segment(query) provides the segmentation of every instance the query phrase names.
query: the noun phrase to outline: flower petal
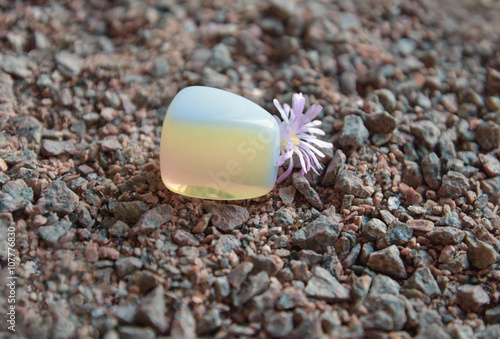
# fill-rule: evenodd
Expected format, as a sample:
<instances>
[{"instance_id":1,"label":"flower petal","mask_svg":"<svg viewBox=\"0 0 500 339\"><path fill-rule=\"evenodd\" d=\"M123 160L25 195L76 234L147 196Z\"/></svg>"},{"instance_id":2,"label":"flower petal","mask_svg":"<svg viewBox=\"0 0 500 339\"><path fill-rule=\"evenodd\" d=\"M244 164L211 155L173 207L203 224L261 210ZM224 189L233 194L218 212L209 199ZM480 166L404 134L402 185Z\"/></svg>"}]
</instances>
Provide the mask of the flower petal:
<instances>
[{"instance_id":1,"label":"flower petal","mask_svg":"<svg viewBox=\"0 0 500 339\"><path fill-rule=\"evenodd\" d=\"M311 143L323 148L333 148L333 144L331 143L325 142L318 139L314 136L307 138L303 138L309 143Z\"/></svg>"},{"instance_id":2,"label":"flower petal","mask_svg":"<svg viewBox=\"0 0 500 339\"><path fill-rule=\"evenodd\" d=\"M321 111L323 107L321 105L315 104L314 104L306 111L305 116L305 121L309 122L310 121L317 117L317 116Z\"/></svg>"},{"instance_id":3,"label":"flower petal","mask_svg":"<svg viewBox=\"0 0 500 339\"><path fill-rule=\"evenodd\" d=\"M305 169L305 173L306 173L310 170L312 165L311 160L311 156L306 150L302 149L299 149L301 150L297 152L304 153L304 161L306 165Z\"/></svg>"},{"instance_id":4,"label":"flower petal","mask_svg":"<svg viewBox=\"0 0 500 339\"><path fill-rule=\"evenodd\" d=\"M289 106L286 102L283 106L285 112L287 116L288 117L289 117L289 113L291 108L290 105Z\"/></svg>"},{"instance_id":5,"label":"flower petal","mask_svg":"<svg viewBox=\"0 0 500 339\"><path fill-rule=\"evenodd\" d=\"M293 149L292 150L285 152L279 157L278 157L277 161L276 166L282 166L287 159L291 159L293 155L294 152Z\"/></svg>"},{"instance_id":6,"label":"flower petal","mask_svg":"<svg viewBox=\"0 0 500 339\"><path fill-rule=\"evenodd\" d=\"M316 128L308 128L308 131L313 134L322 135L322 136L326 134L325 133L323 130Z\"/></svg>"},{"instance_id":7,"label":"flower petal","mask_svg":"<svg viewBox=\"0 0 500 339\"><path fill-rule=\"evenodd\" d=\"M304 115L300 114L297 115L296 114L294 118L291 122L289 126L289 132L296 134L298 130L302 127L304 119Z\"/></svg>"},{"instance_id":8,"label":"flower petal","mask_svg":"<svg viewBox=\"0 0 500 339\"><path fill-rule=\"evenodd\" d=\"M275 106L278 110L279 111L282 118L284 122L288 124L288 118L283 108L277 99L274 99L273 102Z\"/></svg>"},{"instance_id":9,"label":"flower petal","mask_svg":"<svg viewBox=\"0 0 500 339\"><path fill-rule=\"evenodd\" d=\"M302 114L305 104L305 99L301 93L298 94L294 94L292 97L292 107L296 115L297 114Z\"/></svg>"},{"instance_id":10,"label":"flower petal","mask_svg":"<svg viewBox=\"0 0 500 339\"><path fill-rule=\"evenodd\" d=\"M306 165L304 161L304 156L303 156L301 151L300 150L295 153L298 155L300 161L301 167L301 172L303 176L307 171L306 168Z\"/></svg>"},{"instance_id":11,"label":"flower petal","mask_svg":"<svg viewBox=\"0 0 500 339\"><path fill-rule=\"evenodd\" d=\"M281 175L278 177L276 183L278 184L282 182L284 180L292 173L293 167L293 158L290 158L290 164L286 171Z\"/></svg>"},{"instance_id":12,"label":"flower petal","mask_svg":"<svg viewBox=\"0 0 500 339\"><path fill-rule=\"evenodd\" d=\"M317 155L322 158L325 156L323 153L313 146L305 142L304 142L300 145L304 148L306 148L311 151Z\"/></svg>"},{"instance_id":13,"label":"flower petal","mask_svg":"<svg viewBox=\"0 0 500 339\"><path fill-rule=\"evenodd\" d=\"M319 120L314 120L304 125L307 127L314 127L319 126L323 123Z\"/></svg>"}]
</instances>

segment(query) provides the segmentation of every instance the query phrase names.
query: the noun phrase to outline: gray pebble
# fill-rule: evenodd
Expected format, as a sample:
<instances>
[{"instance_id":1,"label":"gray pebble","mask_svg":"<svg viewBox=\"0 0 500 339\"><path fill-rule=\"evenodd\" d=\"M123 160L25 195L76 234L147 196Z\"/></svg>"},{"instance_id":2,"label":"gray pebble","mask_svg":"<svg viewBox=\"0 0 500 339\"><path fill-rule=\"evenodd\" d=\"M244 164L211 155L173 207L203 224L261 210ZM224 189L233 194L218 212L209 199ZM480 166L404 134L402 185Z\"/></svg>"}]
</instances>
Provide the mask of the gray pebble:
<instances>
[{"instance_id":1,"label":"gray pebble","mask_svg":"<svg viewBox=\"0 0 500 339\"><path fill-rule=\"evenodd\" d=\"M313 250L304 249L304 250L299 251L299 259L305 263L306 263L308 267L313 267L313 266L318 264L326 257L328 257L328 254L324 256L318 253Z\"/></svg>"},{"instance_id":2,"label":"gray pebble","mask_svg":"<svg viewBox=\"0 0 500 339\"><path fill-rule=\"evenodd\" d=\"M343 94L350 95L357 93L356 86L357 81L357 77L355 73L353 72L343 72L340 77L340 88Z\"/></svg>"},{"instance_id":3,"label":"gray pebble","mask_svg":"<svg viewBox=\"0 0 500 339\"><path fill-rule=\"evenodd\" d=\"M500 305L490 309L485 312L485 319L488 323L493 324L500 324Z\"/></svg>"},{"instance_id":4,"label":"gray pebble","mask_svg":"<svg viewBox=\"0 0 500 339\"><path fill-rule=\"evenodd\" d=\"M403 279L407 277L407 273L404 265L400 257L400 253L396 245L393 245L381 250L373 252L368 259L367 266L371 269L377 272L383 273L398 279Z\"/></svg>"},{"instance_id":5,"label":"gray pebble","mask_svg":"<svg viewBox=\"0 0 500 339\"><path fill-rule=\"evenodd\" d=\"M321 322L326 334L330 333L335 329L340 328L341 324L342 324L339 316L337 311L331 310L323 313L321 318Z\"/></svg>"},{"instance_id":6,"label":"gray pebble","mask_svg":"<svg viewBox=\"0 0 500 339\"><path fill-rule=\"evenodd\" d=\"M150 326L154 328L160 333L164 333L167 329L169 325L169 322L165 316L166 310L165 292L161 284L150 292L138 302L136 317L138 323L145 325Z\"/></svg>"},{"instance_id":7,"label":"gray pebble","mask_svg":"<svg viewBox=\"0 0 500 339\"><path fill-rule=\"evenodd\" d=\"M336 182L335 188L339 193L344 194L349 194L357 197L364 198L370 196L370 191L364 186L361 177L357 176L355 172L347 170L340 173Z\"/></svg>"},{"instance_id":8,"label":"gray pebble","mask_svg":"<svg viewBox=\"0 0 500 339\"><path fill-rule=\"evenodd\" d=\"M31 76L32 72L28 67L29 60L26 56L20 55L14 55L6 54L4 55L0 54L0 66L4 72L12 75L19 78L27 78Z\"/></svg>"},{"instance_id":9,"label":"gray pebble","mask_svg":"<svg viewBox=\"0 0 500 339\"><path fill-rule=\"evenodd\" d=\"M418 188L422 184L423 180L422 171L421 173L420 167L417 162L411 161L405 161L402 174L402 181L408 185L414 188Z\"/></svg>"},{"instance_id":10,"label":"gray pebble","mask_svg":"<svg viewBox=\"0 0 500 339\"><path fill-rule=\"evenodd\" d=\"M274 223L278 226L287 227L292 225L294 221L292 212L284 206L279 209L279 210L275 212L275 214L273 218Z\"/></svg>"},{"instance_id":11,"label":"gray pebble","mask_svg":"<svg viewBox=\"0 0 500 339\"><path fill-rule=\"evenodd\" d=\"M500 258L500 254L495 250L493 246L483 241L478 239L472 234L467 232L464 241L468 248L467 253L470 263L475 267L479 269L483 269L492 265L497 262Z\"/></svg>"},{"instance_id":12,"label":"gray pebble","mask_svg":"<svg viewBox=\"0 0 500 339\"><path fill-rule=\"evenodd\" d=\"M440 160L436 154L436 153L432 152L423 159L421 164L423 176L426 182L432 190L438 190L441 185L441 164Z\"/></svg>"},{"instance_id":13,"label":"gray pebble","mask_svg":"<svg viewBox=\"0 0 500 339\"><path fill-rule=\"evenodd\" d=\"M438 142L437 147L438 152L440 155L440 159L443 161L447 161L458 158L457 157L455 146L456 137L455 133L452 134L444 132L441 136Z\"/></svg>"},{"instance_id":14,"label":"gray pebble","mask_svg":"<svg viewBox=\"0 0 500 339\"><path fill-rule=\"evenodd\" d=\"M198 335L208 334L218 329L222 324L221 313L219 309L215 308L211 308L206 312L204 313L202 318L197 320L196 326L196 330Z\"/></svg>"},{"instance_id":15,"label":"gray pebble","mask_svg":"<svg viewBox=\"0 0 500 339\"><path fill-rule=\"evenodd\" d=\"M152 74L154 77L159 78L167 75L170 71L170 66L167 59L162 58L159 58L155 59L154 64L152 70Z\"/></svg>"},{"instance_id":16,"label":"gray pebble","mask_svg":"<svg viewBox=\"0 0 500 339\"><path fill-rule=\"evenodd\" d=\"M194 317L190 309L187 301L183 301L181 306L175 313L170 330L170 334L172 338L196 338L196 322ZM142 338L138 336L137 338Z\"/></svg>"},{"instance_id":17,"label":"gray pebble","mask_svg":"<svg viewBox=\"0 0 500 339\"><path fill-rule=\"evenodd\" d=\"M237 290L239 290L241 286L241 285L247 278L248 274L252 271L254 266L253 263L252 263L248 261L244 261L238 265L232 270L228 276L228 281L231 285L231 286Z\"/></svg>"},{"instance_id":18,"label":"gray pebble","mask_svg":"<svg viewBox=\"0 0 500 339\"><path fill-rule=\"evenodd\" d=\"M500 326L499 324L495 324L493 325L489 325L483 330L476 334L477 339L482 339L499 338L500 336Z\"/></svg>"},{"instance_id":19,"label":"gray pebble","mask_svg":"<svg viewBox=\"0 0 500 339\"><path fill-rule=\"evenodd\" d=\"M377 112L363 115L364 124L371 133L387 135L388 134L392 135L397 126L397 122L395 118L385 111L381 112Z\"/></svg>"},{"instance_id":20,"label":"gray pebble","mask_svg":"<svg viewBox=\"0 0 500 339\"><path fill-rule=\"evenodd\" d=\"M109 233L114 236L119 238L123 238L128 236L130 229L130 227L124 222L120 220L117 220L108 230Z\"/></svg>"},{"instance_id":21,"label":"gray pebble","mask_svg":"<svg viewBox=\"0 0 500 339\"><path fill-rule=\"evenodd\" d=\"M399 66L404 73L411 73L419 70L425 67L423 63L413 55L409 55L399 62Z\"/></svg>"},{"instance_id":22,"label":"gray pebble","mask_svg":"<svg viewBox=\"0 0 500 339\"><path fill-rule=\"evenodd\" d=\"M212 51L212 55L208 63L209 66L216 71L219 72L223 71L231 67L234 63L232 58L231 53L227 45L223 43L215 45Z\"/></svg>"},{"instance_id":23,"label":"gray pebble","mask_svg":"<svg viewBox=\"0 0 500 339\"><path fill-rule=\"evenodd\" d=\"M142 267L142 263L140 259L135 257L123 257L115 261L115 265L117 272L120 277L123 277L132 273L138 270Z\"/></svg>"},{"instance_id":24,"label":"gray pebble","mask_svg":"<svg viewBox=\"0 0 500 339\"><path fill-rule=\"evenodd\" d=\"M307 305L308 301L306 296L303 291L294 287L288 287L279 291L281 295L280 296L276 306L278 309L287 310L292 309L298 307L303 307Z\"/></svg>"},{"instance_id":25,"label":"gray pebble","mask_svg":"<svg viewBox=\"0 0 500 339\"><path fill-rule=\"evenodd\" d=\"M274 36L282 36L286 34L284 25L281 21L271 18L263 18L265 19L261 20L259 24L264 31L265 32Z\"/></svg>"},{"instance_id":26,"label":"gray pebble","mask_svg":"<svg viewBox=\"0 0 500 339\"><path fill-rule=\"evenodd\" d=\"M424 144L430 149L434 149L434 147L437 143L441 134L440 130L432 121L426 120L415 121L411 126L411 130L412 134L420 140Z\"/></svg>"},{"instance_id":27,"label":"gray pebble","mask_svg":"<svg viewBox=\"0 0 500 339\"><path fill-rule=\"evenodd\" d=\"M52 82L52 80L48 74L44 73L43 73L39 75L36 82L37 87L41 90L43 90L53 83Z\"/></svg>"},{"instance_id":28,"label":"gray pebble","mask_svg":"<svg viewBox=\"0 0 500 339\"><path fill-rule=\"evenodd\" d=\"M405 56L409 55L415 50L416 46L416 42L410 39L406 38L401 38L403 39L400 39L396 42L394 47L395 47L397 53L398 53Z\"/></svg>"},{"instance_id":29,"label":"gray pebble","mask_svg":"<svg viewBox=\"0 0 500 339\"><path fill-rule=\"evenodd\" d=\"M420 326L420 329L418 333L414 338L423 339L431 338L436 339L451 339L451 337L448 333L443 327L443 326L437 323L433 323L428 326Z\"/></svg>"},{"instance_id":30,"label":"gray pebble","mask_svg":"<svg viewBox=\"0 0 500 339\"><path fill-rule=\"evenodd\" d=\"M213 283L216 299L218 300L222 300L226 298L226 297L230 295L230 288L229 284L228 279L225 275L220 277L216 277L214 280L214 285Z\"/></svg>"},{"instance_id":31,"label":"gray pebble","mask_svg":"<svg viewBox=\"0 0 500 339\"><path fill-rule=\"evenodd\" d=\"M463 253L464 254L460 254L454 258L448 263L439 265L441 266L438 267L443 270L447 270L451 272L452 273L459 273L464 271L465 270L469 269L470 265L469 260L467 254Z\"/></svg>"},{"instance_id":32,"label":"gray pebble","mask_svg":"<svg viewBox=\"0 0 500 339\"><path fill-rule=\"evenodd\" d=\"M396 107L397 101L395 96L393 92L387 89L379 89L372 92L378 97L379 101L384 107L388 112L393 112ZM387 123L389 123L389 125L385 127L378 127L381 128L388 129L393 126L396 122L394 118L386 113L384 118ZM389 133L387 132L377 132L380 133ZM388 118L389 115L392 119Z\"/></svg>"},{"instance_id":33,"label":"gray pebble","mask_svg":"<svg viewBox=\"0 0 500 339\"><path fill-rule=\"evenodd\" d=\"M20 179L15 179L17 180L10 181L4 184L0 193L0 212L13 212L21 209L25 207L28 203L32 202L34 197L34 193L31 187L27 186L24 180Z\"/></svg>"},{"instance_id":34,"label":"gray pebble","mask_svg":"<svg viewBox=\"0 0 500 339\"><path fill-rule=\"evenodd\" d=\"M215 246L214 253L217 255L224 256L222 255L230 253L240 248L241 246L241 242L233 235L228 234L224 234L219 237Z\"/></svg>"},{"instance_id":35,"label":"gray pebble","mask_svg":"<svg viewBox=\"0 0 500 339\"><path fill-rule=\"evenodd\" d=\"M236 228L240 228L249 218L249 214L247 209L238 205L230 204L216 204L212 202L207 201L203 203L204 209L208 212L212 214L211 223L223 232L229 232Z\"/></svg>"},{"instance_id":36,"label":"gray pebble","mask_svg":"<svg viewBox=\"0 0 500 339\"><path fill-rule=\"evenodd\" d=\"M411 227L406 224L399 221L395 221L390 224L385 235L385 239L388 245L396 244L397 245L403 245L409 242L413 235L413 231Z\"/></svg>"},{"instance_id":37,"label":"gray pebble","mask_svg":"<svg viewBox=\"0 0 500 339\"><path fill-rule=\"evenodd\" d=\"M253 254L248 257L248 261L252 263L254 268L254 272L266 271L270 276L275 276L278 271L282 269L284 264L282 259L275 255Z\"/></svg>"},{"instance_id":38,"label":"gray pebble","mask_svg":"<svg viewBox=\"0 0 500 339\"><path fill-rule=\"evenodd\" d=\"M209 67L205 67L203 70L202 81L202 83L206 86L218 88L224 88L228 86L229 82L229 78L225 75L220 73L213 69Z\"/></svg>"},{"instance_id":39,"label":"gray pebble","mask_svg":"<svg viewBox=\"0 0 500 339\"><path fill-rule=\"evenodd\" d=\"M370 287L369 296L372 298L377 297L383 294L391 294L399 297L401 287L398 282L387 276L383 274L378 274L374 276Z\"/></svg>"},{"instance_id":40,"label":"gray pebble","mask_svg":"<svg viewBox=\"0 0 500 339\"><path fill-rule=\"evenodd\" d=\"M430 109L432 106L432 102L429 97L422 93L419 93L418 95L416 104L422 108L426 109Z\"/></svg>"},{"instance_id":41,"label":"gray pebble","mask_svg":"<svg viewBox=\"0 0 500 339\"><path fill-rule=\"evenodd\" d=\"M390 331L401 330L407 322L406 307L404 300L397 296L392 294L384 293L386 294L380 294L376 296L367 298L363 305L367 308L368 313L360 317L363 327L367 330L371 329L376 330Z\"/></svg>"},{"instance_id":42,"label":"gray pebble","mask_svg":"<svg viewBox=\"0 0 500 339\"><path fill-rule=\"evenodd\" d=\"M367 239L371 241L376 241L381 238L384 237L387 231L387 226L383 221L379 219L374 218L362 225L361 232L362 235Z\"/></svg>"},{"instance_id":43,"label":"gray pebble","mask_svg":"<svg viewBox=\"0 0 500 339\"><path fill-rule=\"evenodd\" d=\"M476 130L477 140L478 143L484 150L489 151L499 147L500 145L500 126L492 121L482 121Z\"/></svg>"},{"instance_id":44,"label":"gray pebble","mask_svg":"<svg viewBox=\"0 0 500 339\"><path fill-rule=\"evenodd\" d=\"M432 298L441 294L441 291L437 282L428 267L421 267L416 269L410 278L405 282L405 288L410 288L417 289L421 291Z\"/></svg>"},{"instance_id":45,"label":"gray pebble","mask_svg":"<svg viewBox=\"0 0 500 339\"><path fill-rule=\"evenodd\" d=\"M58 70L65 75L69 77L77 76L80 74L82 67L82 59L78 55L64 51L54 56L57 63Z\"/></svg>"},{"instance_id":46,"label":"gray pebble","mask_svg":"<svg viewBox=\"0 0 500 339\"><path fill-rule=\"evenodd\" d=\"M307 265L305 262L298 260L292 260L290 263L291 270L294 276L297 280L307 281L309 277L310 273L308 270Z\"/></svg>"},{"instance_id":47,"label":"gray pebble","mask_svg":"<svg viewBox=\"0 0 500 339\"><path fill-rule=\"evenodd\" d=\"M296 188L292 185L285 187L281 187L279 190L279 194L285 206L288 206L292 204L294 200L296 191Z\"/></svg>"},{"instance_id":48,"label":"gray pebble","mask_svg":"<svg viewBox=\"0 0 500 339\"><path fill-rule=\"evenodd\" d=\"M494 155L488 154L479 154L479 159L481 163L486 174L490 177L500 176L500 161Z\"/></svg>"},{"instance_id":49,"label":"gray pebble","mask_svg":"<svg viewBox=\"0 0 500 339\"><path fill-rule=\"evenodd\" d=\"M360 259L363 264L366 264L371 253L373 253L374 249L373 245L369 242L368 242L364 244L363 245L360 254Z\"/></svg>"},{"instance_id":50,"label":"gray pebble","mask_svg":"<svg viewBox=\"0 0 500 339\"><path fill-rule=\"evenodd\" d=\"M149 208L147 204L142 201L137 200L128 202L118 202L114 200L110 200L109 205L110 211L114 214L115 218L124 222L128 224L136 224L139 219Z\"/></svg>"},{"instance_id":51,"label":"gray pebble","mask_svg":"<svg viewBox=\"0 0 500 339\"><path fill-rule=\"evenodd\" d=\"M280 19L284 20L287 19L294 14L294 13L297 9L297 5L296 5L295 1L277 0L273 0L269 2L269 9L270 13Z\"/></svg>"},{"instance_id":52,"label":"gray pebble","mask_svg":"<svg viewBox=\"0 0 500 339\"><path fill-rule=\"evenodd\" d=\"M342 202L341 209L344 210L350 210L352 207L353 202L355 197L353 196L355 195L348 194L344 194L342 198Z\"/></svg>"},{"instance_id":53,"label":"gray pebble","mask_svg":"<svg viewBox=\"0 0 500 339\"><path fill-rule=\"evenodd\" d=\"M46 154L50 155L73 154L77 151L74 142L71 140L59 140L43 139L41 147L42 147L42 151Z\"/></svg>"},{"instance_id":54,"label":"gray pebble","mask_svg":"<svg viewBox=\"0 0 500 339\"><path fill-rule=\"evenodd\" d=\"M292 173L292 183L296 188L305 198L312 206L320 210L322 210L324 206L322 201L317 192L311 186L307 179L298 172Z\"/></svg>"},{"instance_id":55,"label":"gray pebble","mask_svg":"<svg viewBox=\"0 0 500 339\"><path fill-rule=\"evenodd\" d=\"M142 214L136 224L132 229L135 233L146 233L151 232L159 228L163 224L171 220L174 213L173 207L167 204L162 204Z\"/></svg>"},{"instance_id":56,"label":"gray pebble","mask_svg":"<svg viewBox=\"0 0 500 339\"><path fill-rule=\"evenodd\" d=\"M364 125L362 120L360 116L354 115L349 115L344 118L344 124L339 140L340 145L344 148L358 148L362 146L367 140L369 136L369 133L367 129Z\"/></svg>"},{"instance_id":57,"label":"gray pebble","mask_svg":"<svg viewBox=\"0 0 500 339\"><path fill-rule=\"evenodd\" d=\"M309 224L293 234L292 239L292 243L304 249L309 249L319 253L325 252L328 246L331 246L338 237L340 230L340 225L335 222L331 218L324 215L321 215Z\"/></svg>"},{"instance_id":58,"label":"gray pebble","mask_svg":"<svg viewBox=\"0 0 500 339\"><path fill-rule=\"evenodd\" d=\"M55 223L51 225L38 227L37 230L43 240L51 246L56 247L58 246L59 239L64 235L65 235L72 225L71 222L64 220L60 220Z\"/></svg>"},{"instance_id":59,"label":"gray pebble","mask_svg":"<svg viewBox=\"0 0 500 339\"><path fill-rule=\"evenodd\" d=\"M268 273L266 271L262 271L257 274L250 277L246 285L244 285L242 289L238 291L233 294L233 302L234 306L239 307L243 305L253 297L262 293L269 288L270 281Z\"/></svg>"},{"instance_id":60,"label":"gray pebble","mask_svg":"<svg viewBox=\"0 0 500 339\"><path fill-rule=\"evenodd\" d=\"M432 243L436 244L445 245L456 245L460 243L463 239L465 235L463 231L455 227L446 226L444 227L436 227L430 232L426 233L426 237L428 237Z\"/></svg>"},{"instance_id":61,"label":"gray pebble","mask_svg":"<svg viewBox=\"0 0 500 339\"><path fill-rule=\"evenodd\" d=\"M465 284L458 289L457 298L459 303L463 309L470 312L479 313L483 307L490 303L490 298L483 288L481 286Z\"/></svg>"},{"instance_id":62,"label":"gray pebble","mask_svg":"<svg viewBox=\"0 0 500 339\"><path fill-rule=\"evenodd\" d=\"M350 252L348 254L342 261L342 267L344 268L348 268L352 266L356 261L361 251L362 246L360 245L362 244L356 244L355 246L351 248Z\"/></svg>"},{"instance_id":63,"label":"gray pebble","mask_svg":"<svg viewBox=\"0 0 500 339\"><path fill-rule=\"evenodd\" d=\"M173 242L181 247L186 246L191 246L195 247L199 246L199 241L195 238L193 234L184 230L180 229L178 229L172 234L172 238Z\"/></svg>"},{"instance_id":64,"label":"gray pebble","mask_svg":"<svg viewBox=\"0 0 500 339\"><path fill-rule=\"evenodd\" d=\"M455 211L448 211L443 217L439 219L436 223L437 226L452 226L457 228L461 228L461 221L459 216L457 212Z\"/></svg>"},{"instance_id":65,"label":"gray pebble","mask_svg":"<svg viewBox=\"0 0 500 339\"><path fill-rule=\"evenodd\" d=\"M294 327L293 324L293 314L288 312L275 312L266 318L264 325L265 330L273 337L281 337L285 336L292 331Z\"/></svg>"},{"instance_id":66,"label":"gray pebble","mask_svg":"<svg viewBox=\"0 0 500 339\"><path fill-rule=\"evenodd\" d=\"M67 187L65 182L60 180L54 180L48 184L46 188L42 193L40 198L37 202L37 206L39 206L42 210L47 211L51 211L63 215L69 214L73 212L78 204L79 198L74 192Z\"/></svg>"},{"instance_id":67,"label":"gray pebble","mask_svg":"<svg viewBox=\"0 0 500 339\"><path fill-rule=\"evenodd\" d=\"M346 155L340 150L336 150L335 154L333 158L330 162L325 172L322 182L322 186L330 186L328 185L334 186L339 175L339 174L343 172L345 165L346 159Z\"/></svg>"},{"instance_id":68,"label":"gray pebble","mask_svg":"<svg viewBox=\"0 0 500 339\"><path fill-rule=\"evenodd\" d=\"M495 204L500 204L500 176L495 177L484 180L481 181L481 188L489 197L491 201Z\"/></svg>"},{"instance_id":69,"label":"gray pebble","mask_svg":"<svg viewBox=\"0 0 500 339\"><path fill-rule=\"evenodd\" d=\"M458 172L453 171L449 171L443 178L441 187L438 192L440 197L449 198L453 198L451 199L457 198L464 194L469 188L469 179L462 174Z\"/></svg>"},{"instance_id":70,"label":"gray pebble","mask_svg":"<svg viewBox=\"0 0 500 339\"><path fill-rule=\"evenodd\" d=\"M390 211L386 210L380 210L379 213L381 218L386 224L390 224L396 219L395 217Z\"/></svg>"},{"instance_id":71,"label":"gray pebble","mask_svg":"<svg viewBox=\"0 0 500 339\"><path fill-rule=\"evenodd\" d=\"M280 37L276 39L273 50L273 56L279 60L283 60L286 59L299 49L300 45L299 40L295 37L286 35Z\"/></svg>"},{"instance_id":72,"label":"gray pebble","mask_svg":"<svg viewBox=\"0 0 500 339\"><path fill-rule=\"evenodd\" d=\"M309 281L305 289L305 293L310 297L322 300L329 301L335 301L350 300L350 291L340 284L335 277L330 274L327 270L321 267L317 266L312 270L313 276Z\"/></svg>"}]
</instances>

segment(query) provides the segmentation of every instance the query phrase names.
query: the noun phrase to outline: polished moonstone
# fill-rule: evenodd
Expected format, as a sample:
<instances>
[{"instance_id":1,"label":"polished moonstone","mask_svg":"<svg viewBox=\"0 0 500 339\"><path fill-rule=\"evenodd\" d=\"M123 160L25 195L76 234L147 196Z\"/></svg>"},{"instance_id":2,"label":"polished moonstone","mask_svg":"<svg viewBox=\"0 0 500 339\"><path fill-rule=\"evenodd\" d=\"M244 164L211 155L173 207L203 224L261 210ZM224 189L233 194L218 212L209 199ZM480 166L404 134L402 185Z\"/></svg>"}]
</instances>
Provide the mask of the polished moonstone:
<instances>
[{"instance_id":1,"label":"polished moonstone","mask_svg":"<svg viewBox=\"0 0 500 339\"><path fill-rule=\"evenodd\" d=\"M209 87L194 86L183 89L175 96L168 109L163 125L160 148L160 157L161 177L167 188L174 192L188 196L208 199L233 200L253 198L267 194L274 186L278 169L275 165L279 155L280 141L279 127L274 118L261 107L247 99L229 92Z\"/></svg>"}]
</instances>

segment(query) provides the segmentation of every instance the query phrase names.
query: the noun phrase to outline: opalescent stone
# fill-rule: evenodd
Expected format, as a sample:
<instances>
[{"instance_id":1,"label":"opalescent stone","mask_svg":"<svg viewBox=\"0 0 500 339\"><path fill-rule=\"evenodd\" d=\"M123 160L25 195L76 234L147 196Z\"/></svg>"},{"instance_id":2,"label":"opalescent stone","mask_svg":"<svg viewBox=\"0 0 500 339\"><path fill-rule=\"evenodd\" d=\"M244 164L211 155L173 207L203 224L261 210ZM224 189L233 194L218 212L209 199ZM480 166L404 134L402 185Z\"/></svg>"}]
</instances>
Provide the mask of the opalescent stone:
<instances>
[{"instance_id":1,"label":"opalescent stone","mask_svg":"<svg viewBox=\"0 0 500 339\"><path fill-rule=\"evenodd\" d=\"M160 157L161 177L167 188L176 193L197 198L225 200L235 200L253 198L267 194L274 186L278 169L275 165L279 155L280 137L278 124L268 112L253 102L238 95L218 89L200 86L194 86L183 89L175 96L168 109L163 125L160 148Z\"/></svg>"}]
</instances>

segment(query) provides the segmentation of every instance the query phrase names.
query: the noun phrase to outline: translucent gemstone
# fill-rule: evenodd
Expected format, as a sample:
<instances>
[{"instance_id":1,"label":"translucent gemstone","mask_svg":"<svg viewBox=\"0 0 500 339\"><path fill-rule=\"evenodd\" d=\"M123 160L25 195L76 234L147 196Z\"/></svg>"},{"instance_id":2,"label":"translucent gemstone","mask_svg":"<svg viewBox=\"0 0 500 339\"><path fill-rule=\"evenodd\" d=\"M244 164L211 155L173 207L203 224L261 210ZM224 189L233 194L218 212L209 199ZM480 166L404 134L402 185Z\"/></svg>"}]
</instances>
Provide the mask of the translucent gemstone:
<instances>
[{"instance_id":1,"label":"translucent gemstone","mask_svg":"<svg viewBox=\"0 0 500 339\"><path fill-rule=\"evenodd\" d=\"M278 169L275 165L279 155L280 137L278 124L268 112L250 100L229 92L209 87L195 86L183 89L175 96L168 109L163 125L160 148L160 163L162 179L167 188L174 192L188 196L208 199L233 200L253 198L267 194L274 186Z\"/></svg>"}]
</instances>

